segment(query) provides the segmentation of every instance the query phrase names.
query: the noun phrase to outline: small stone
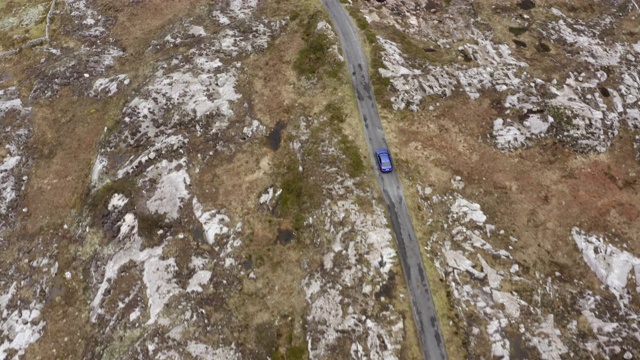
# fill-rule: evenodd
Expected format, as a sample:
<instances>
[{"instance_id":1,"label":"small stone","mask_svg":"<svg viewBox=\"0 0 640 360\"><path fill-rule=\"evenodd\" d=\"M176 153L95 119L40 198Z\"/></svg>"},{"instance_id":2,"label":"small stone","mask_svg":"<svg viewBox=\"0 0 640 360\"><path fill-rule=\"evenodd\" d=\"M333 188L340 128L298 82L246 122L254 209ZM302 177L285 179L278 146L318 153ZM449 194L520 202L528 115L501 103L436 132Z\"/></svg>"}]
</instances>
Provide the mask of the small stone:
<instances>
[{"instance_id":1,"label":"small stone","mask_svg":"<svg viewBox=\"0 0 640 360\"><path fill-rule=\"evenodd\" d=\"M87 78L89 77L89 74L85 73L84 72L84 77Z\"/></svg>"},{"instance_id":2,"label":"small stone","mask_svg":"<svg viewBox=\"0 0 640 360\"><path fill-rule=\"evenodd\" d=\"M67 280L70 280L72 276L71 272L68 271L64 273L66 274L64 275Z\"/></svg>"},{"instance_id":3,"label":"small stone","mask_svg":"<svg viewBox=\"0 0 640 360\"><path fill-rule=\"evenodd\" d=\"M23 208L22 211L26 213L28 210L27 208Z\"/></svg>"}]
</instances>

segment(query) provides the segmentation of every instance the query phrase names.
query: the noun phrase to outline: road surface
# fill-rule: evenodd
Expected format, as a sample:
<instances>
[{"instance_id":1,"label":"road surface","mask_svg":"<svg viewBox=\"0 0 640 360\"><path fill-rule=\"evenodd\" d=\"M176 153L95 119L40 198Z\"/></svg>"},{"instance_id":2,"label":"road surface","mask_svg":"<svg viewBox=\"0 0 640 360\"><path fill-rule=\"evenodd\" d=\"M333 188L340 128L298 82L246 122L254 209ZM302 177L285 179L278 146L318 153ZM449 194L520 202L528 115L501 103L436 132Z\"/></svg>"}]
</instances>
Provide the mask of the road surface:
<instances>
[{"instance_id":1,"label":"road surface","mask_svg":"<svg viewBox=\"0 0 640 360\"><path fill-rule=\"evenodd\" d=\"M418 243L400 182L395 172L384 174L377 170L376 174L388 209L393 230L395 234L404 275L408 287L421 350L424 359L433 360L447 359L444 343L433 300L426 275ZM338 0L323 0L338 34L343 52L350 70L360 112L365 130L372 165L377 168L377 164L373 154L376 149L387 146L382 126L370 81L367 62L360 43L357 32L350 18Z\"/></svg>"}]
</instances>

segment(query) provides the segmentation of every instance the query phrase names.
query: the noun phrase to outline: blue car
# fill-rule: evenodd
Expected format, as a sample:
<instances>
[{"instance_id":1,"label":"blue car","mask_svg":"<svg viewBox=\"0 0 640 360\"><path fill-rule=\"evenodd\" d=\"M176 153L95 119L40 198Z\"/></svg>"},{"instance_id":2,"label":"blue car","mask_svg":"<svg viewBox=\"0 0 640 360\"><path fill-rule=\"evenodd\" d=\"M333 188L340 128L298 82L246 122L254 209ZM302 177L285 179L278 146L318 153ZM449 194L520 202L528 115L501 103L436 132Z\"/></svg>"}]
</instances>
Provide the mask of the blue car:
<instances>
[{"instance_id":1,"label":"blue car","mask_svg":"<svg viewBox=\"0 0 640 360\"><path fill-rule=\"evenodd\" d=\"M376 157L379 168L382 173L388 173L393 171L393 165L389 151L385 148L381 148L376 151Z\"/></svg>"}]
</instances>

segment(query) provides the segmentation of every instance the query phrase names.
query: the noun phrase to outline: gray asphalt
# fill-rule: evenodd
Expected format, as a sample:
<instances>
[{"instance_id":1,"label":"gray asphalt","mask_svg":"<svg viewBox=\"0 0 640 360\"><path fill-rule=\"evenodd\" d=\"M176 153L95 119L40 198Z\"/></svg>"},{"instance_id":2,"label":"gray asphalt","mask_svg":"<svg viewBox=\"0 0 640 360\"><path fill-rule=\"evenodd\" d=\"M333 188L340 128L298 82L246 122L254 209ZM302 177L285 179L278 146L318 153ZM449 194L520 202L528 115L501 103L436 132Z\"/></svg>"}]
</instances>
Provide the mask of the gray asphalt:
<instances>
[{"instance_id":1,"label":"gray asphalt","mask_svg":"<svg viewBox=\"0 0 640 360\"><path fill-rule=\"evenodd\" d=\"M338 0L323 0L338 34L343 52L350 70L359 108L366 134L372 167L376 168L377 176L389 214L393 230L396 237L401 263L411 300L414 319L417 329L421 351L424 359L437 360L447 358L441 330L413 225L409 214L401 184L395 172L384 174L378 171L374 153L375 149L387 146L384 133L369 78L367 61L362 49L356 29L349 16Z\"/></svg>"}]
</instances>

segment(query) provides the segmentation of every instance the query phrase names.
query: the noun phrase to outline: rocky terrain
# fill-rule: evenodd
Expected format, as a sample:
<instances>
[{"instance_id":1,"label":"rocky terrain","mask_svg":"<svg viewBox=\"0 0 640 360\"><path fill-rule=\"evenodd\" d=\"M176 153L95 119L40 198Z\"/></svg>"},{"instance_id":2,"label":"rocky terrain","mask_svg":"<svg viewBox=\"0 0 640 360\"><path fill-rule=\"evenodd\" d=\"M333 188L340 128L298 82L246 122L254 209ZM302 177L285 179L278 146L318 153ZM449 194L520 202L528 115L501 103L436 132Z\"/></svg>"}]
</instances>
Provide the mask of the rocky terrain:
<instances>
[{"instance_id":1,"label":"rocky terrain","mask_svg":"<svg viewBox=\"0 0 640 360\"><path fill-rule=\"evenodd\" d=\"M343 66L336 39L319 2L203 1L178 2L69 0L50 3L17 2L1 3L3 33L12 37L2 43L0 106L2 125L1 206L0 359L248 359L359 358L385 359L414 357L417 352L405 290L395 282L399 273L393 241L385 213L360 153L364 145L349 83L338 76ZM45 28L51 32L41 45L23 46Z\"/></svg>"},{"instance_id":2,"label":"rocky terrain","mask_svg":"<svg viewBox=\"0 0 640 360\"><path fill-rule=\"evenodd\" d=\"M640 266L637 181L640 50L640 13L634 1L601 2L541 1L386 1L382 3L354 2L352 11L368 41L387 128L396 142L396 156L407 187L415 189L414 216L422 236L425 259L439 285L439 305L451 358L638 358L640 346L639 328Z\"/></svg>"},{"instance_id":3,"label":"rocky terrain","mask_svg":"<svg viewBox=\"0 0 640 360\"><path fill-rule=\"evenodd\" d=\"M335 34L319 1L198 0L172 1L0 1L0 334L0 359L418 359L410 308L385 210L371 170L353 95ZM473 1L345 1L359 28L369 55L380 109L428 268L450 358L618 358L640 358L640 233L637 182L640 153L640 11L635 1Z\"/></svg>"}]
</instances>

